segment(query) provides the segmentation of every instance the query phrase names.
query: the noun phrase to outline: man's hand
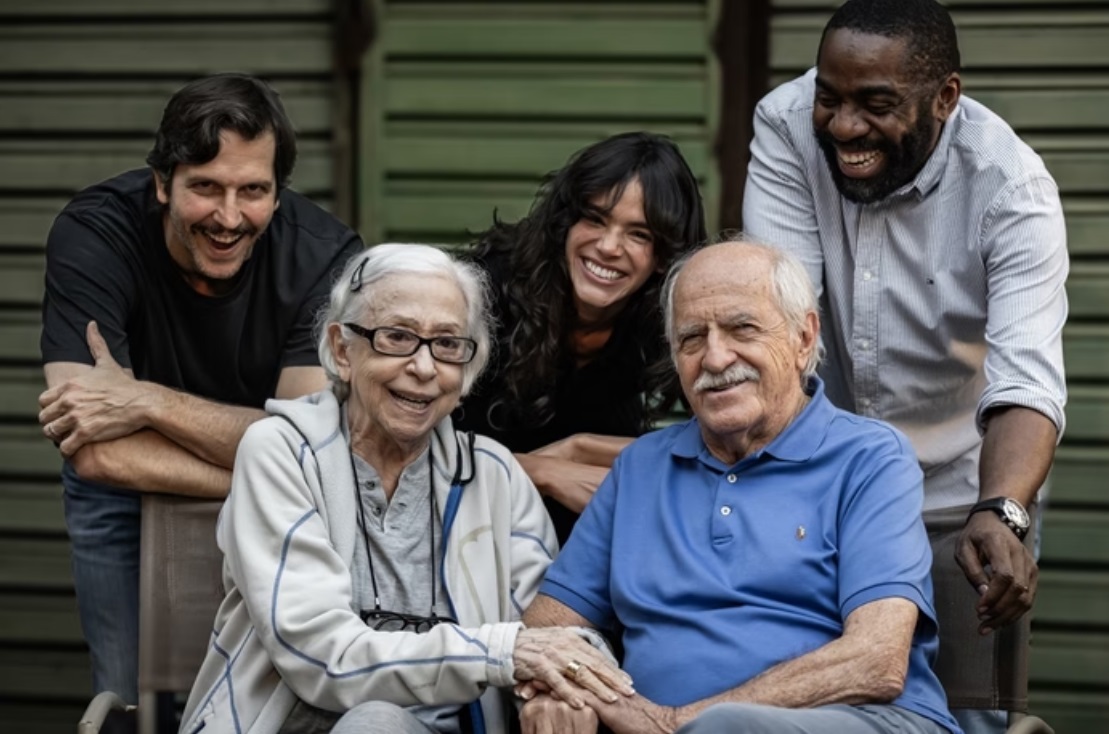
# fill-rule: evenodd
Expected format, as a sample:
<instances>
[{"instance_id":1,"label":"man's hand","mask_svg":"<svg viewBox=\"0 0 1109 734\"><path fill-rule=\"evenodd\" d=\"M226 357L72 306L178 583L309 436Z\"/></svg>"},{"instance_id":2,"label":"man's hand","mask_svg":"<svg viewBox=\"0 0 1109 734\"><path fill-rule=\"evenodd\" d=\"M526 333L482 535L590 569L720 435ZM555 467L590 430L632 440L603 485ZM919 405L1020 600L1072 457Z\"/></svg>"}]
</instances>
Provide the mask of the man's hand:
<instances>
[{"instance_id":1,"label":"man's hand","mask_svg":"<svg viewBox=\"0 0 1109 734\"><path fill-rule=\"evenodd\" d=\"M671 734L680 727L679 714L677 709L656 704L640 695L636 695L632 697L622 698L613 703L607 703L594 699L589 701L589 705L596 710L603 723L615 734Z\"/></svg>"},{"instance_id":2,"label":"man's hand","mask_svg":"<svg viewBox=\"0 0 1109 734\"><path fill-rule=\"evenodd\" d=\"M601 701L614 702L619 698L618 693L628 697L634 694L629 676L611 663L603 654L570 629L560 627L522 628L517 635L513 656L516 679L520 681L538 681L576 710L585 707L584 691L592 692Z\"/></svg>"},{"instance_id":3,"label":"man's hand","mask_svg":"<svg viewBox=\"0 0 1109 734\"><path fill-rule=\"evenodd\" d=\"M1032 556L1008 526L992 512L977 512L970 517L956 547L956 559L971 584L978 590L980 597L976 611L981 622L979 633L985 635L1015 621L1031 608L1036 594L1038 569Z\"/></svg>"},{"instance_id":4,"label":"man's hand","mask_svg":"<svg viewBox=\"0 0 1109 734\"><path fill-rule=\"evenodd\" d=\"M136 380L114 360L94 321L87 326L87 342L95 363L92 369L42 393L39 398L40 409L39 420L46 436L57 443L62 454L68 458L87 443L108 441L128 435L144 427L144 402L149 396L144 384Z\"/></svg>"},{"instance_id":5,"label":"man's hand","mask_svg":"<svg viewBox=\"0 0 1109 734\"><path fill-rule=\"evenodd\" d=\"M528 700L520 710L520 721L523 734L596 734L598 727L598 718L596 712L590 707L575 709L565 702L548 693L541 693Z\"/></svg>"}]
</instances>

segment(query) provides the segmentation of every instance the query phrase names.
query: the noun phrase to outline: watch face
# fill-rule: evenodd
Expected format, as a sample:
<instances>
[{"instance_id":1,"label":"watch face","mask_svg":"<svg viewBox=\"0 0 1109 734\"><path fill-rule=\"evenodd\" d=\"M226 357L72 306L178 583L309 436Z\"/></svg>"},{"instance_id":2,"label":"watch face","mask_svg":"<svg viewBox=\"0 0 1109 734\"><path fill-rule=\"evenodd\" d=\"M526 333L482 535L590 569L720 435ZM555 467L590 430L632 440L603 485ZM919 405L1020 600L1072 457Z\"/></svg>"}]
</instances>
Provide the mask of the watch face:
<instances>
[{"instance_id":1,"label":"watch face","mask_svg":"<svg viewBox=\"0 0 1109 734\"><path fill-rule=\"evenodd\" d=\"M1029 519L1026 511L1019 503L1011 499L1006 499L1003 505L1003 511L1007 519L1012 522L1015 526L1022 529L1027 528L1029 523Z\"/></svg>"}]
</instances>

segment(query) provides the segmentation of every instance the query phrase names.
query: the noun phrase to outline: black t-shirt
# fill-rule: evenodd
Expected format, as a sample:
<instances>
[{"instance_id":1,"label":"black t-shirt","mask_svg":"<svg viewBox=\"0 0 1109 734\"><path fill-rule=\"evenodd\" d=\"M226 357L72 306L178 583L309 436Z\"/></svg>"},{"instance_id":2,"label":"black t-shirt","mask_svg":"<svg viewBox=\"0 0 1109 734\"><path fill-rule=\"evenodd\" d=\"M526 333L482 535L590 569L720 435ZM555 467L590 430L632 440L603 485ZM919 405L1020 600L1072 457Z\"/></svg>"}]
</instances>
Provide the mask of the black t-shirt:
<instances>
[{"instance_id":1,"label":"black t-shirt","mask_svg":"<svg viewBox=\"0 0 1109 734\"><path fill-rule=\"evenodd\" d=\"M550 420L542 424L521 412L518 405L494 403L507 394L503 369L507 356L508 336L515 324L507 323L509 316L507 279L512 277L505 255L497 254L476 263L488 272L494 294L492 306L499 325L494 341L496 351L488 367L456 413L456 427L494 438L514 452L528 452L574 434L586 432L606 435L636 437L647 429L648 417L643 398L647 363L661 353L661 344L639 344L628 324L618 318L611 335L599 354L584 366L578 367L567 349L561 356L553 400L554 413ZM547 505L561 542L565 542L578 515L552 500L547 500Z\"/></svg>"},{"instance_id":2,"label":"black t-shirt","mask_svg":"<svg viewBox=\"0 0 1109 734\"><path fill-rule=\"evenodd\" d=\"M315 314L326 304L332 277L363 246L357 234L303 196L286 189L279 194L280 205L227 294L212 298L197 293L186 283L165 244L161 207L154 194L153 172L146 168L121 175L80 192L57 217L48 237L46 278L41 345L43 362L93 363L86 341L86 324L94 319L118 363L133 370L136 377L221 402L257 407L274 394L282 368L319 364L313 332Z\"/></svg>"}]
</instances>

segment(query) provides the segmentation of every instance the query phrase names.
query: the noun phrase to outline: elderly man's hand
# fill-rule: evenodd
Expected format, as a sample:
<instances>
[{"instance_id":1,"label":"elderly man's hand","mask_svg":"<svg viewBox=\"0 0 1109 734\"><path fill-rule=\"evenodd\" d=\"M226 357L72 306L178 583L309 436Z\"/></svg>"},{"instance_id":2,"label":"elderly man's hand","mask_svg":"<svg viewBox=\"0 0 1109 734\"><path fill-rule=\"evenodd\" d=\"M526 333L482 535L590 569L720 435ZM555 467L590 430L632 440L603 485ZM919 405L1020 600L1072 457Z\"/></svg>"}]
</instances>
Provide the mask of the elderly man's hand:
<instances>
[{"instance_id":1,"label":"elderly man's hand","mask_svg":"<svg viewBox=\"0 0 1109 734\"><path fill-rule=\"evenodd\" d=\"M981 621L979 632L983 635L1014 622L1031 608L1036 594L1038 569L1032 556L1012 531L992 512L978 512L970 517L956 547L956 559L972 585L978 590L980 597L976 610Z\"/></svg>"},{"instance_id":2,"label":"elderly man's hand","mask_svg":"<svg viewBox=\"0 0 1109 734\"><path fill-rule=\"evenodd\" d=\"M520 721L523 734L596 734L598 727L598 718L596 712L590 707L575 709L565 702L548 693L541 693L528 700L520 710Z\"/></svg>"},{"instance_id":3,"label":"elderly man's hand","mask_svg":"<svg viewBox=\"0 0 1109 734\"><path fill-rule=\"evenodd\" d=\"M143 427L143 402L148 396L141 383L135 379L114 360L94 321L87 326L87 342L96 365L92 369L42 393L39 398L40 409L39 420L45 435L56 443L64 456L71 456L87 443L107 441L131 434Z\"/></svg>"},{"instance_id":4,"label":"elderly man's hand","mask_svg":"<svg viewBox=\"0 0 1109 734\"><path fill-rule=\"evenodd\" d=\"M615 734L671 734L681 726L678 709L656 704L642 696L637 695L627 698L621 698L612 704L593 700L589 701L589 705L595 709L603 723Z\"/></svg>"},{"instance_id":5,"label":"elderly man's hand","mask_svg":"<svg viewBox=\"0 0 1109 734\"><path fill-rule=\"evenodd\" d=\"M586 705L581 692L589 691L602 701L615 702L620 695L629 696L635 694L629 676L617 667L600 651L584 640L573 630L560 627L522 628L517 635L513 656L516 679L522 681L537 681L577 710Z\"/></svg>"}]
</instances>

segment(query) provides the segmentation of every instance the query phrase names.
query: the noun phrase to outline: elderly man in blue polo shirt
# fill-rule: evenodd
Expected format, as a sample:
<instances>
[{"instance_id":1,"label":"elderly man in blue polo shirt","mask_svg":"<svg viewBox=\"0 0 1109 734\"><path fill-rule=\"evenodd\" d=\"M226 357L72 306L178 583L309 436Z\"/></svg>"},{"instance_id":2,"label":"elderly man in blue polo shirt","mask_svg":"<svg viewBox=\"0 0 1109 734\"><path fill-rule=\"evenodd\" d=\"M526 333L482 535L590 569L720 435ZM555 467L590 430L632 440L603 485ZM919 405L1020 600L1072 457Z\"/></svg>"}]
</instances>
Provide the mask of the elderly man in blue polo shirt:
<instances>
[{"instance_id":1,"label":"elderly man in blue polo shirt","mask_svg":"<svg viewBox=\"0 0 1109 734\"><path fill-rule=\"evenodd\" d=\"M639 439L623 452L593 499L524 618L528 625L584 625L606 630L621 628L627 669L638 694L609 705L583 693L588 709L577 709L531 687L521 689L524 732L595 730L597 717L615 732L834 732L846 734L959 732L931 666L938 644L930 578L930 549L921 517L922 475L907 439L889 425L834 408L817 376L819 321L814 293L803 267L783 250L744 242L730 242L703 248L673 266L664 291L667 335L683 389L695 418ZM571 662L564 674L580 682L593 675L586 665Z\"/></svg>"}]
</instances>

